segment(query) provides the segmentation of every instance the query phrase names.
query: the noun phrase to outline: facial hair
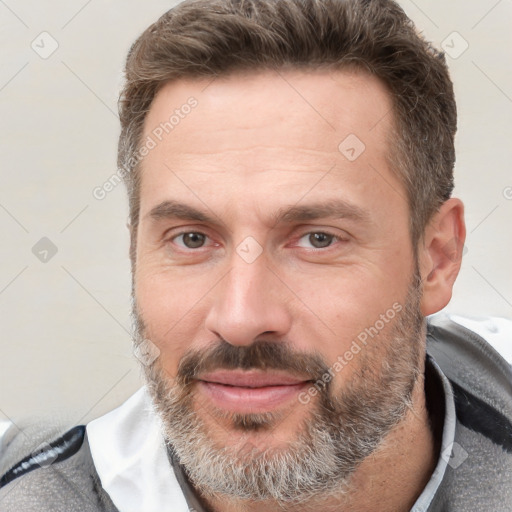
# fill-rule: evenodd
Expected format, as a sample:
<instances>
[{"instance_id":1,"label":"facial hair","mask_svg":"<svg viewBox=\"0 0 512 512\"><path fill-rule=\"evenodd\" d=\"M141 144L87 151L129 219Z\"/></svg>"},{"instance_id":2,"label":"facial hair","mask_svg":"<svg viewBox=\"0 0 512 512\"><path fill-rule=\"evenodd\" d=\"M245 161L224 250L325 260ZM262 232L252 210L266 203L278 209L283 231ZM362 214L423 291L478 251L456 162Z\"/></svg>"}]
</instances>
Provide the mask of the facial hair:
<instances>
[{"instance_id":1,"label":"facial hair","mask_svg":"<svg viewBox=\"0 0 512 512\"><path fill-rule=\"evenodd\" d=\"M424 319L420 311L421 281L416 271L403 306L390 326L363 347L350 364L359 364L348 382L343 382L343 370L338 378L343 384L335 394L332 381L325 383L322 379L329 367L319 355L294 351L290 345L281 341L257 340L248 346L234 346L222 340L202 351L191 350L181 358L175 378L171 378L160 365L160 359L156 359L151 365L143 366L146 383L156 410L160 418L166 442L183 467L193 485L203 496L255 501L272 500L282 505L346 494L350 488L350 479L359 465L379 447L390 431L403 420L412 404L412 393L420 374L424 329ZM196 378L204 372L220 369L280 370L325 385L319 394L307 405L311 410L298 426L297 435L283 447L257 447L250 442L251 435L271 435L283 419L282 413L231 413L219 411L210 416L230 425L238 434L246 432L241 441L230 445L218 444L203 418L209 414L197 408ZM146 327L134 301L135 346L143 342ZM307 407L298 402L296 407Z\"/></svg>"}]
</instances>

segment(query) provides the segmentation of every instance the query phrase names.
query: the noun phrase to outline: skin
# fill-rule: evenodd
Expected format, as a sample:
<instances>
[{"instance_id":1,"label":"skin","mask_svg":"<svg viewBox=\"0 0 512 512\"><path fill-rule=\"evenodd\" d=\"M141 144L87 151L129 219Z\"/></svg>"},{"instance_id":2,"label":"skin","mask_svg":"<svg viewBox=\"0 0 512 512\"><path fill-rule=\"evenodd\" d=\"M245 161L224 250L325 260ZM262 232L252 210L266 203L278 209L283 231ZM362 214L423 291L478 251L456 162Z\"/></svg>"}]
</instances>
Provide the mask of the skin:
<instances>
[{"instance_id":1,"label":"skin","mask_svg":"<svg viewBox=\"0 0 512 512\"><path fill-rule=\"evenodd\" d=\"M199 103L143 160L141 188L140 221L131 234L136 245L134 284L135 297L147 328L146 336L160 348L160 364L172 380L182 357L190 349L202 350L221 338L236 346L249 345L259 338L288 341L296 350L319 354L330 364L346 352L357 335L372 325L395 303L404 304L414 265L405 189L387 165L388 138L393 122L391 98L384 85L375 77L356 71L292 71L234 75L206 80L181 80L166 84L156 96L145 122L145 137L193 95ZM394 511L409 510L430 477L438 457L428 422L422 378L418 380L413 396L413 406L401 424L389 434L382 446L355 471L349 495L316 504L323 510ZM462 202L456 198L445 202L426 228L418 249L419 267L423 281L422 314L426 316L442 309L450 300L453 283L460 268L460 256L445 250L455 238L460 250L465 238ZM279 407L280 419L271 433L237 432L203 394L196 392L197 410L220 445L239 442L242 436L256 446L282 447L297 435L297 427L311 409L292 400ZM276 223L277 212L288 207L315 205L342 199L364 213L364 219L327 217ZM164 201L180 202L203 212L212 221L152 216L151 211ZM207 502L212 511L276 510L272 503L243 504L219 498ZM337 147L350 134L356 134L366 148L356 160L350 162ZM340 391L349 380L360 378L356 357L335 376L332 389ZM198 232L206 235L204 246L187 249L182 232ZM315 248L309 236L312 232L336 235L326 248ZM263 252L250 264L236 250L243 241L251 256ZM377 336L370 346L376 360L385 353ZM259 244L247 246L247 237L252 237Z\"/></svg>"}]
</instances>

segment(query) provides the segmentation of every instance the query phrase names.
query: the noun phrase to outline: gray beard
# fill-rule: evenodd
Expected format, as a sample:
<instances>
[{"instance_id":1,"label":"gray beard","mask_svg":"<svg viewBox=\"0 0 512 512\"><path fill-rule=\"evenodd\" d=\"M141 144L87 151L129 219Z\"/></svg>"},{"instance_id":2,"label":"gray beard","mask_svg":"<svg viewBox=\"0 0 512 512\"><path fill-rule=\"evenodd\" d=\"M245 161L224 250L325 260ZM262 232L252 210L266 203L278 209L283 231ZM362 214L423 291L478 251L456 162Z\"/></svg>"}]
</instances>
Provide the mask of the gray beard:
<instances>
[{"instance_id":1,"label":"gray beard","mask_svg":"<svg viewBox=\"0 0 512 512\"><path fill-rule=\"evenodd\" d=\"M211 431L194 408L194 377L203 371L219 368L241 368L278 369L312 376L311 380L319 383L328 366L317 356L294 352L285 342L256 341L248 347L235 347L224 341L203 352L189 351L181 360L174 380L160 367L158 359L143 368L146 382L156 410L161 420L165 439L183 467L196 490L206 497L227 497L233 500L252 501L271 500L283 505L344 495L349 492L350 478L361 463L377 449L384 439L405 417L412 404L412 393L420 374L421 359L423 355L424 319L420 312L421 283L416 272L404 306L386 335L381 333L357 354L359 369L351 380L343 383L343 389L335 396L330 381L308 405L312 410L299 426L297 436L284 447L258 448L250 442L251 436L270 436L282 417L280 413L243 414L217 413L218 417L230 422L231 428L244 434L239 442L228 446L219 444L210 436ZM146 328L134 302L135 346L143 342ZM382 347L386 347L386 354L382 357Z\"/></svg>"}]
</instances>

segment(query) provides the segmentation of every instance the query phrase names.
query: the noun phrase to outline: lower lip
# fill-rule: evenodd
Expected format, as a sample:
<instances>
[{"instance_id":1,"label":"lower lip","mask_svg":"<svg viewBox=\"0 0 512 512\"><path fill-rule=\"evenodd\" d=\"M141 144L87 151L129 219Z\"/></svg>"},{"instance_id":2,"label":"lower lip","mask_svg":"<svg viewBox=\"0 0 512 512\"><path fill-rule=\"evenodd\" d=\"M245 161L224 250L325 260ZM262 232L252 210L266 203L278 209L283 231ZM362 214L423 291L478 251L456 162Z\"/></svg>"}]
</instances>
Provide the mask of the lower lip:
<instances>
[{"instance_id":1,"label":"lower lip","mask_svg":"<svg viewBox=\"0 0 512 512\"><path fill-rule=\"evenodd\" d=\"M255 413L268 411L284 404L297 397L300 392L310 384L309 382L302 382L291 385L270 386L254 388L231 386L210 382L198 381L199 388L215 406L235 412L251 412Z\"/></svg>"}]
</instances>

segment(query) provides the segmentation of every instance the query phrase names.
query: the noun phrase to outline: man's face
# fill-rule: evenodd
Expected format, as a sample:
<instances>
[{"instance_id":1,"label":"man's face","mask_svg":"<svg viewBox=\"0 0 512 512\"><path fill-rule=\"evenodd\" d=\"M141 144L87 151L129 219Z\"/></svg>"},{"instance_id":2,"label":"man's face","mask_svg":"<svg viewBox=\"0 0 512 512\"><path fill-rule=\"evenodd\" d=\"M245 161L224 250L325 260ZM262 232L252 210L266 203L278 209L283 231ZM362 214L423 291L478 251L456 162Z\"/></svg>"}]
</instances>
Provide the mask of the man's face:
<instances>
[{"instance_id":1,"label":"man's face","mask_svg":"<svg viewBox=\"0 0 512 512\"><path fill-rule=\"evenodd\" d=\"M137 232L134 288L139 335L158 347L160 354L148 371L148 379L158 381L160 391L154 394L170 438L179 444L188 434L184 421L192 421L214 449L225 450L234 463L251 453L284 453L302 439L313 445L323 425L346 419L335 431L350 423L352 445L365 436L372 451L401 415L417 376L420 355L418 292L414 285L415 263L409 233L409 212L404 188L391 171L386 159L393 107L386 89L374 76L346 71L270 72L205 80L185 80L165 85L157 94L146 120L144 136L157 141L143 161L140 197L140 220ZM346 477L368 452L347 446ZM182 113L168 135L159 130L177 109ZM192 95L198 104L192 109L182 107ZM330 370L322 385L311 385ZM164 417L168 414L180 413L183 419Z\"/></svg>"}]
</instances>

